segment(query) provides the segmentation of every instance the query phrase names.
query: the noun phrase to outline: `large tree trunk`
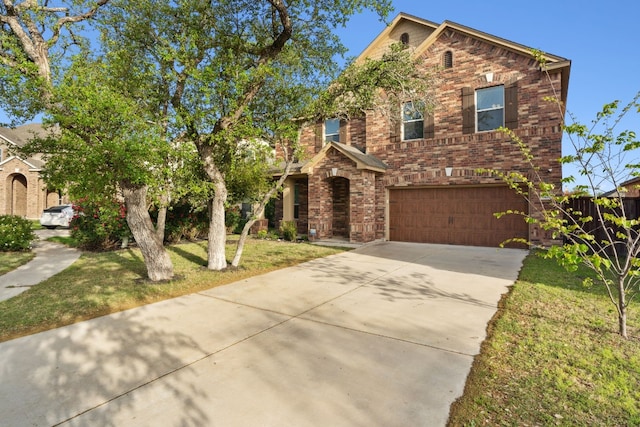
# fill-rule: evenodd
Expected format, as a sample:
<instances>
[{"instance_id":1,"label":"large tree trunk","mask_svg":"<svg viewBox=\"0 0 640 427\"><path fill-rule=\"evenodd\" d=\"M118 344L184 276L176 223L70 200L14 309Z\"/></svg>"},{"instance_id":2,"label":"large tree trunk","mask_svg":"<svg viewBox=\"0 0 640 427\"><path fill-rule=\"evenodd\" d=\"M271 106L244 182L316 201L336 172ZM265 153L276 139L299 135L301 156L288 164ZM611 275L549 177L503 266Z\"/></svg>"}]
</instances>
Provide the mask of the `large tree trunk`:
<instances>
[{"instance_id":1,"label":"large tree trunk","mask_svg":"<svg viewBox=\"0 0 640 427\"><path fill-rule=\"evenodd\" d=\"M148 211L146 198L147 192L147 186L137 186L126 183L121 183L122 192L125 202L127 210L126 219L130 229L141 251L147 271L148 277L151 281L158 281L169 280L173 278L173 265L168 253L165 249L162 241L158 238Z\"/></svg>"},{"instance_id":2,"label":"large tree trunk","mask_svg":"<svg viewBox=\"0 0 640 427\"><path fill-rule=\"evenodd\" d=\"M210 204L210 219L208 237L208 261L207 268L211 270L222 270L227 267L226 254L226 237L225 214L225 204L227 197L226 186L224 182L214 184L215 194Z\"/></svg>"},{"instance_id":3,"label":"large tree trunk","mask_svg":"<svg viewBox=\"0 0 640 427\"><path fill-rule=\"evenodd\" d=\"M224 176L219 169L214 163L212 157L212 150L210 146L201 146L199 149L204 168L214 186L214 196L209 205L209 214L210 218L208 237L208 259L207 268L211 270L222 270L227 267L226 254L225 255L226 245L225 206L228 194Z\"/></svg>"}]
</instances>

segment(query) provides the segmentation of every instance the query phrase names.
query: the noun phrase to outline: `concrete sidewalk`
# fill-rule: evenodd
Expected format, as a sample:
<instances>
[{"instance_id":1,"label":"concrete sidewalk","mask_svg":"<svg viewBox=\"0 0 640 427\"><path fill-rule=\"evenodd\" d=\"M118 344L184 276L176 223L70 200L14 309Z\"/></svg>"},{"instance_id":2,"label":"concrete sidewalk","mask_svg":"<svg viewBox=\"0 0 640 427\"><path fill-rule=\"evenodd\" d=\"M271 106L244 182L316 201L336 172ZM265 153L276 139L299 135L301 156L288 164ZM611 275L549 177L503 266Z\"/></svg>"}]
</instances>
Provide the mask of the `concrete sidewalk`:
<instances>
[{"instance_id":1,"label":"concrete sidewalk","mask_svg":"<svg viewBox=\"0 0 640 427\"><path fill-rule=\"evenodd\" d=\"M518 250L383 242L198 293L146 306L0 344L0 412L3 425L136 426L444 426L452 402L461 395L472 362L485 336L486 325L495 312L498 300L516 278L526 251Z\"/></svg>"},{"instance_id":2,"label":"concrete sidewalk","mask_svg":"<svg viewBox=\"0 0 640 427\"><path fill-rule=\"evenodd\" d=\"M60 272L70 266L78 259L81 254L79 250L60 244L47 241L45 239L52 236L59 235L68 235L68 230L57 230L37 230L36 234L38 238L33 245L35 254L35 258L29 262L4 275L0 275L0 301L8 299L21 293L33 286Z\"/></svg>"}]
</instances>

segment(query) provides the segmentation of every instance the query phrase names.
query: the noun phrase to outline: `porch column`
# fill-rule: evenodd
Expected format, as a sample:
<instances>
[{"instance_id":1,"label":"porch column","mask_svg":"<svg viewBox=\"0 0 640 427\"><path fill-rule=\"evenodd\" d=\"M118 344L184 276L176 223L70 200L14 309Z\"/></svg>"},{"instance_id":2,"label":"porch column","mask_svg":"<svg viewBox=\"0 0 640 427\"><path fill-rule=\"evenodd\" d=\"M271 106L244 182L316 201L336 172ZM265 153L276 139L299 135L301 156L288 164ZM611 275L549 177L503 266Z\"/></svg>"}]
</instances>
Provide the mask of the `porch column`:
<instances>
[{"instance_id":1,"label":"porch column","mask_svg":"<svg viewBox=\"0 0 640 427\"><path fill-rule=\"evenodd\" d=\"M294 182L292 178L287 178L283 186L283 192L282 196L283 204L283 221L294 221Z\"/></svg>"}]
</instances>

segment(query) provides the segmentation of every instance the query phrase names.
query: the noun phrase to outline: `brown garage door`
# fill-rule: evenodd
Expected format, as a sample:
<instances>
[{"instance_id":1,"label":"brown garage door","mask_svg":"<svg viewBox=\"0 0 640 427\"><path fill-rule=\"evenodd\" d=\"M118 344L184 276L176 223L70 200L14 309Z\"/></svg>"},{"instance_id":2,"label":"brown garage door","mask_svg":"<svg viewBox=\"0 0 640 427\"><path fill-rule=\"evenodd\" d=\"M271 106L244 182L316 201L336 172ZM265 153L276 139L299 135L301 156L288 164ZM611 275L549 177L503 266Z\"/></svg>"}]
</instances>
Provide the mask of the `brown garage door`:
<instances>
[{"instance_id":1,"label":"brown garage door","mask_svg":"<svg viewBox=\"0 0 640 427\"><path fill-rule=\"evenodd\" d=\"M506 215L498 219L492 214L509 210L528 211L527 202L512 190L504 186L495 187L464 187L401 189L390 189L390 241L401 241L495 247L507 239L517 237L528 238L528 226L520 215Z\"/></svg>"}]
</instances>

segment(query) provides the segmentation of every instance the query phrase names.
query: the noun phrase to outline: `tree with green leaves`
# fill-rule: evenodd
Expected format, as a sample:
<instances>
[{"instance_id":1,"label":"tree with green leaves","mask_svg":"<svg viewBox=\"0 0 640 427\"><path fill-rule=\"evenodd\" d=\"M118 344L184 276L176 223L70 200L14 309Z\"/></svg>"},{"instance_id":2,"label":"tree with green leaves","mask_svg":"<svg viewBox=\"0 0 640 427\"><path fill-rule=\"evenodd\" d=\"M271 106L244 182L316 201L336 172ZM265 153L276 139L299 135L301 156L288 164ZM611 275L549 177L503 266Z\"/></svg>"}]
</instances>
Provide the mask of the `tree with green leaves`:
<instances>
[{"instance_id":1,"label":"tree with green leaves","mask_svg":"<svg viewBox=\"0 0 640 427\"><path fill-rule=\"evenodd\" d=\"M226 234L224 213L229 194L228 182L235 169L242 166L242 157L237 155L241 141L258 139L288 141L296 139L299 126L279 125L273 129L275 104L269 100L293 100L279 118L283 123L291 123L291 119L300 116L302 109L336 77L339 69L333 58L346 50L333 33L334 27L345 25L351 15L366 8L373 9L385 16L390 8L390 1L298 1L284 2L280 0L225 0L216 2L151 0L137 2L113 1L102 22L103 33L110 46L119 46L122 55L130 55L130 60L147 64L159 89L171 94L167 107L169 114L169 135L196 146L203 170L211 183L213 194L210 203L210 222L208 240L208 269L219 270L227 267L225 252Z\"/></svg>"},{"instance_id":2,"label":"tree with green leaves","mask_svg":"<svg viewBox=\"0 0 640 427\"><path fill-rule=\"evenodd\" d=\"M573 191L566 191L540 179L533 155L524 141L509 129L503 129L519 147L530 167L530 173L489 171L499 176L515 190L529 201L534 210L530 212L507 211L495 215L515 214L523 216L528 223L537 225L564 243L544 249L541 253L545 258L553 258L561 265L574 272L582 264L595 273L597 280L585 279L585 286L601 285L605 287L612 303L616 308L619 334L627 339L627 308L640 289L640 220L635 209L631 209L626 200L628 193L639 189L638 184L625 185L629 180L640 175L640 142L633 130L618 130L626 115L640 112L640 91L630 102L621 108L619 100L605 105L590 125L579 123L574 117L571 124L565 125L564 130L573 150L558 160L563 165L571 165L579 174L563 177L562 185L575 185ZM602 193L601 188L613 188L612 192ZM542 55L536 56L543 66ZM557 103L561 107L557 99L546 100ZM574 203L585 199L587 203Z\"/></svg>"},{"instance_id":3,"label":"tree with green leaves","mask_svg":"<svg viewBox=\"0 0 640 427\"><path fill-rule=\"evenodd\" d=\"M157 118L159 99L149 91L144 69L136 66L136 62L123 63L114 55L91 61L90 44L83 38L80 23L96 17L99 10L103 12L109 0L41 2L30 0L15 2L5 0L0 7L0 86L3 90L5 108L17 121L29 119L43 112L54 130L49 138L34 141L26 150L32 152L42 152L49 161L44 173L51 185L68 188L73 196L93 199L112 198L119 194L124 198L127 208L127 222L143 254L149 278L154 281L172 279L173 265L163 246L164 216L159 215L158 227L154 227L148 212L150 188L158 188L159 199L165 199L170 182L165 175L170 164L167 149L165 120ZM67 54L74 51L81 53L74 60Z\"/></svg>"},{"instance_id":4,"label":"tree with green leaves","mask_svg":"<svg viewBox=\"0 0 640 427\"><path fill-rule=\"evenodd\" d=\"M52 91L52 104L47 110L45 119L53 130L47 138L34 139L27 147L29 151L43 153L47 162L43 171L44 178L51 185L67 189L72 198L107 204L120 194L125 203L127 223L142 253L150 280L156 281L172 279L173 266L170 258L163 245L163 234L157 232L151 220L148 209L150 201L149 188L157 188L169 179L167 160L172 152L172 147L165 139L162 127L151 119L153 118L121 84L120 76L105 63L78 56ZM131 73L129 78L134 80L135 74Z\"/></svg>"},{"instance_id":5,"label":"tree with green leaves","mask_svg":"<svg viewBox=\"0 0 640 427\"><path fill-rule=\"evenodd\" d=\"M5 110L16 119L24 120L32 118L43 111L50 103L51 89L66 52L76 46L85 44L84 39L78 35L82 23L94 17L110 0L84 1L57 1L54 5L47 1L27 0L20 1L4 0L0 4L0 92Z\"/></svg>"}]
</instances>

